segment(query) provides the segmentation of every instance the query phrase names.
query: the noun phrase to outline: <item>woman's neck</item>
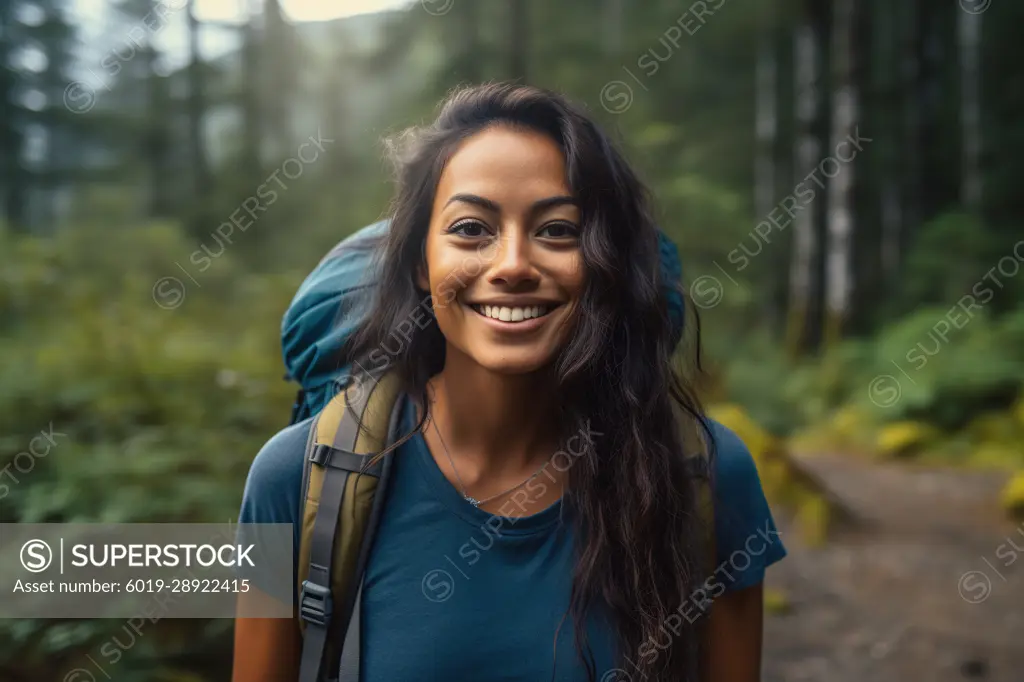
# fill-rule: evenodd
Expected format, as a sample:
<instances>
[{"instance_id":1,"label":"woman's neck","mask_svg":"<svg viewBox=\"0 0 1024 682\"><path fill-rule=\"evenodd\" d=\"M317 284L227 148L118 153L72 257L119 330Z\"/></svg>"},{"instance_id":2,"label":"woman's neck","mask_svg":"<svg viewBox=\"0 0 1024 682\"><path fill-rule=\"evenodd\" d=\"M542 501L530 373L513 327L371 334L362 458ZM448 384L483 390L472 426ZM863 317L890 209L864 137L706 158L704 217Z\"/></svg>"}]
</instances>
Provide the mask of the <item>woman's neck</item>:
<instances>
[{"instance_id":1,"label":"woman's neck","mask_svg":"<svg viewBox=\"0 0 1024 682\"><path fill-rule=\"evenodd\" d=\"M458 463L463 478L502 477L540 466L554 454L558 447L557 411L554 401L554 384L548 372L515 375L499 374L482 367L470 358L449 348L444 369L428 382L428 395L434 401L430 408L448 450Z\"/></svg>"}]
</instances>

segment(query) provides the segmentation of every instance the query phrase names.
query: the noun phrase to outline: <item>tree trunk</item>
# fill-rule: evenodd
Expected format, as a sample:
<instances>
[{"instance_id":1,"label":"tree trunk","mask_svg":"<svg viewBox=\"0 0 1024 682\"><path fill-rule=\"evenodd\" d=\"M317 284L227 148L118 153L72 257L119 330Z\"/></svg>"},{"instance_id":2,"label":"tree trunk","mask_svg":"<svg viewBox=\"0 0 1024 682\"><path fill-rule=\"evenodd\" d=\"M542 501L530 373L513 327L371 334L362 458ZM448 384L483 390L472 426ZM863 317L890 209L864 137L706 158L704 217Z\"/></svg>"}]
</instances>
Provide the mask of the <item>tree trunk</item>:
<instances>
[{"instance_id":1,"label":"tree trunk","mask_svg":"<svg viewBox=\"0 0 1024 682\"><path fill-rule=\"evenodd\" d=\"M794 37L794 88L796 121L794 158L795 184L803 183L806 189L817 193L814 183L805 183L805 177L814 172L820 156L820 147L815 124L819 106L819 87L817 69L820 48L814 20L808 15L799 20ZM817 246L813 206L806 206L794 215L793 230L793 251L790 266L790 294L789 298L786 347L790 357L794 359L803 354L812 295L813 275Z\"/></svg>"},{"instance_id":2,"label":"tree trunk","mask_svg":"<svg viewBox=\"0 0 1024 682\"><path fill-rule=\"evenodd\" d=\"M257 183L265 175L262 171L262 163L263 159L261 130L262 118L260 109L262 88L259 70L260 64L260 35L256 20L251 10L251 2L247 0L240 0L240 4L244 9L248 18L243 27L241 102L243 133L243 147L241 157L243 161L243 173Z\"/></svg>"},{"instance_id":3,"label":"tree trunk","mask_svg":"<svg viewBox=\"0 0 1024 682\"><path fill-rule=\"evenodd\" d=\"M204 73L199 44L200 36L200 24L195 11L196 0L189 0L187 11L189 34L190 61L188 74L189 80L189 138L194 185L193 193L196 200L201 201L209 191L211 179L203 133L206 110L206 93Z\"/></svg>"},{"instance_id":4,"label":"tree trunk","mask_svg":"<svg viewBox=\"0 0 1024 682\"><path fill-rule=\"evenodd\" d=\"M0 201L3 211L2 216L6 221L9 228L16 230L26 228L27 207L28 173L23 164L24 137L18 124L23 122L25 110L15 99L16 88L15 71L11 62L18 48L13 33L14 23L14 3L0 2Z\"/></svg>"},{"instance_id":5,"label":"tree trunk","mask_svg":"<svg viewBox=\"0 0 1024 682\"><path fill-rule=\"evenodd\" d=\"M791 66L794 62L794 34L787 17L774 26L772 35L775 91L774 95L775 123L773 158L773 177L772 196L775 201L794 193L795 159L795 123L794 70ZM789 289L789 266L793 251L791 246L793 231L790 225L782 242L789 250L784 253L780 252L778 267L771 269L770 283L770 303L768 309L769 324L774 336L782 339L786 332ZM766 220L766 215L759 214L757 220Z\"/></svg>"},{"instance_id":6,"label":"tree trunk","mask_svg":"<svg viewBox=\"0 0 1024 682\"><path fill-rule=\"evenodd\" d=\"M450 30L445 32L451 51L451 67L459 83L474 84L482 82L487 57L481 35L481 6L475 2L461 4L456 12L458 21L453 24Z\"/></svg>"},{"instance_id":7,"label":"tree trunk","mask_svg":"<svg viewBox=\"0 0 1024 682\"><path fill-rule=\"evenodd\" d=\"M887 181L882 184L880 191L880 210L882 234L880 259L884 280L889 281L895 278L899 271L901 255L900 241L901 229L901 219L900 190L898 184L894 181Z\"/></svg>"},{"instance_id":8,"label":"tree trunk","mask_svg":"<svg viewBox=\"0 0 1024 682\"><path fill-rule=\"evenodd\" d=\"M464 59L466 70L466 80L472 84L480 83L483 79L482 59L483 45L481 38L481 28L480 7L478 3L467 3L462 9L465 24L464 24L466 51Z\"/></svg>"},{"instance_id":9,"label":"tree trunk","mask_svg":"<svg viewBox=\"0 0 1024 682\"><path fill-rule=\"evenodd\" d=\"M844 323L849 316L852 287L853 191L855 160L841 165L828 184L827 231L828 237L826 268L826 319L823 337L827 348L833 347L841 338ZM832 92L833 100L830 150L838 150L844 140L854 139L858 115L858 95L854 77L855 59L854 28L856 24L855 0L835 0L832 29ZM847 158L856 152L845 145Z\"/></svg>"},{"instance_id":10,"label":"tree trunk","mask_svg":"<svg viewBox=\"0 0 1024 682\"><path fill-rule=\"evenodd\" d=\"M922 132L920 91L922 42L921 19L922 5L916 0L910 0L901 6L903 35L901 64L903 111L903 175L902 185L903 213L902 230L899 236L898 253L905 253L913 235L921 224L923 211L922 206Z\"/></svg>"},{"instance_id":11,"label":"tree trunk","mask_svg":"<svg viewBox=\"0 0 1024 682\"><path fill-rule=\"evenodd\" d=\"M881 139L877 153L879 176L877 180L880 226L878 260L882 272L881 287L873 287L878 293L885 292L898 274L901 256L900 239L903 215L901 178L904 153L903 136L900 132L900 93L899 70L893 67L901 62L900 42L902 34L900 13L886 14L882 9L890 7L886 0L880 0L871 8L874 21L872 33L882 45L879 52L881 66L874 69L877 79L877 97L875 106L880 110L878 135ZM864 55L870 54L871 41L868 37ZM871 305L878 299L873 297L867 304ZM865 112L869 105L865 102Z\"/></svg>"},{"instance_id":12,"label":"tree trunk","mask_svg":"<svg viewBox=\"0 0 1024 682\"><path fill-rule=\"evenodd\" d=\"M623 32L624 0L604 0L603 7L604 13L603 20L605 38L603 44L607 56L616 57L621 53Z\"/></svg>"},{"instance_id":13,"label":"tree trunk","mask_svg":"<svg viewBox=\"0 0 1024 682\"><path fill-rule=\"evenodd\" d=\"M774 31L769 30L764 33L759 47L756 68L756 94L755 135L757 143L757 149L755 157L755 205L757 221L765 219L775 204L775 148L777 135L776 86L776 46L774 40Z\"/></svg>"},{"instance_id":14,"label":"tree trunk","mask_svg":"<svg viewBox=\"0 0 1024 682\"><path fill-rule=\"evenodd\" d=\"M982 13L961 11L958 14L961 98L962 149L960 198L963 205L971 211L976 213L980 212L982 199L982 180L980 162L982 143L980 92L981 75L980 70L980 43L982 24Z\"/></svg>"},{"instance_id":15,"label":"tree trunk","mask_svg":"<svg viewBox=\"0 0 1024 682\"><path fill-rule=\"evenodd\" d=\"M292 27L285 19L279 0L264 0L262 16L263 28L260 52L265 58L260 70L262 85L260 92L262 96L259 100L265 126L263 135L270 158L275 160L285 157L292 147L292 120L290 106L296 92L298 82L297 55L300 45L294 38Z\"/></svg>"},{"instance_id":16,"label":"tree trunk","mask_svg":"<svg viewBox=\"0 0 1024 682\"><path fill-rule=\"evenodd\" d=\"M325 87L321 90L323 99L323 133L330 138L343 138L347 129L345 121L350 120L348 93L353 92L351 81L351 63L353 58L349 42L349 34L338 30L335 40L333 60L334 64ZM343 142L327 154L324 161L327 170L322 177L328 191L339 191L336 187L332 190L329 186L340 178L345 178L353 167L353 162L347 151L349 147Z\"/></svg>"},{"instance_id":17,"label":"tree trunk","mask_svg":"<svg viewBox=\"0 0 1024 682\"><path fill-rule=\"evenodd\" d=\"M142 62L147 111L145 124L144 161L148 168L149 194L148 215L152 217L166 217L172 213L171 203L168 198L171 185L168 170L168 156L170 149L170 141L168 127L168 118L171 114L169 107L169 100L165 78L157 73L156 65L159 55L154 45L150 42L141 50L140 58Z\"/></svg>"},{"instance_id":18,"label":"tree trunk","mask_svg":"<svg viewBox=\"0 0 1024 682\"><path fill-rule=\"evenodd\" d=\"M956 199L958 172L948 160L947 151L954 146L949 142L948 127L941 127L943 111L955 111L956 102L953 98L943 99L949 76L955 81L955 69L944 70L943 57L948 43L955 41L955 25L949 12L963 11L958 7L947 6L937 7L931 2L919 0L916 7L919 47L919 77L916 90L920 115L918 122L921 156L920 162L921 224L926 224ZM949 36L943 32L943 22L949 19ZM951 64L955 67L955 56Z\"/></svg>"},{"instance_id":19,"label":"tree trunk","mask_svg":"<svg viewBox=\"0 0 1024 682\"><path fill-rule=\"evenodd\" d=\"M529 26L529 0L509 0L510 17L509 72L510 79L522 84L528 83Z\"/></svg>"}]
</instances>

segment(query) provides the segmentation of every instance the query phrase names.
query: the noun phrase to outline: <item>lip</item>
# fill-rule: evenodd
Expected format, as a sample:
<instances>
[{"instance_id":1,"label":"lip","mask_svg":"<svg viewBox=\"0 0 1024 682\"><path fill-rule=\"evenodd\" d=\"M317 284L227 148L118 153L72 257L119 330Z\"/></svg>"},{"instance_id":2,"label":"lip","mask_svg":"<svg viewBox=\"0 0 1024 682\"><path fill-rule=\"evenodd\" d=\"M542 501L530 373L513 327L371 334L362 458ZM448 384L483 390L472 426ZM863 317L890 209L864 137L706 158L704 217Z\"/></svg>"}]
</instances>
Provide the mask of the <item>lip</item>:
<instances>
[{"instance_id":1,"label":"lip","mask_svg":"<svg viewBox=\"0 0 1024 682\"><path fill-rule=\"evenodd\" d=\"M483 306L485 305L511 307L546 306L553 309L564 302L547 299L521 297L517 298L502 298L491 300L479 300L467 301L464 303L468 306L478 305Z\"/></svg>"},{"instance_id":2,"label":"lip","mask_svg":"<svg viewBox=\"0 0 1024 682\"><path fill-rule=\"evenodd\" d=\"M543 316L517 322L507 322L489 317L476 311L472 306L477 304L462 304L466 309L473 315L496 330L506 333L526 333L534 331L546 324L560 304L554 304L539 301L532 303L521 302L514 305L520 306L533 305L551 305L552 309ZM480 305L509 305L505 303L489 303Z\"/></svg>"}]
</instances>

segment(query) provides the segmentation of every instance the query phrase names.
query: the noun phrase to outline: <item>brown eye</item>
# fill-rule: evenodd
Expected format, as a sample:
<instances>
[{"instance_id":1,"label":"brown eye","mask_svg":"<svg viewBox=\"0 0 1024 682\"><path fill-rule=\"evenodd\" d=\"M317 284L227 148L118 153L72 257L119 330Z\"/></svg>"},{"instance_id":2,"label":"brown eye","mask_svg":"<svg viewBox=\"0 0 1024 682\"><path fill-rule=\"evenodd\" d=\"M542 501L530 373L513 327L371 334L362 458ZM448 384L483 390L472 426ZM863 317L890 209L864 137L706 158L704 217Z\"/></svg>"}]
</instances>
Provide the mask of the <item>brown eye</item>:
<instances>
[{"instance_id":1,"label":"brown eye","mask_svg":"<svg viewBox=\"0 0 1024 682\"><path fill-rule=\"evenodd\" d=\"M544 236L545 231L549 233L546 236L557 239L565 239L570 238L574 239L579 237L579 228L571 223L563 221L559 221L550 223L541 228L538 234Z\"/></svg>"},{"instance_id":2,"label":"brown eye","mask_svg":"<svg viewBox=\"0 0 1024 682\"><path fill-rule=\"evenodd\" d=\"M477 220L464 220L456 223L447 229L445 233L452 234L456 234L470 238L477 238L486 236L489 234L487 226L483 223Z\"/></svg>"}]
</instances>

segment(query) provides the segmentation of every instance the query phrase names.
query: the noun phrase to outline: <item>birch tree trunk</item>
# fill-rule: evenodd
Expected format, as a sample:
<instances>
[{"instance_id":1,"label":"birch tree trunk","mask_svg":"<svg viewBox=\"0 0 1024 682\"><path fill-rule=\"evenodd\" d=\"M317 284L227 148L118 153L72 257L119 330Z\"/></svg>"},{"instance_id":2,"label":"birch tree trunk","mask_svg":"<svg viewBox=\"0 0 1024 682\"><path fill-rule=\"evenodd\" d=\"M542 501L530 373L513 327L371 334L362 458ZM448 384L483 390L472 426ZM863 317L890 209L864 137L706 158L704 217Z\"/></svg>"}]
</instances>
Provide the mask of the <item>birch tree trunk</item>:
<instances>
[{"instance_id":1,"label":"birch tree trunk","mask_svg":"<svg viewBox=\"0 0 1024 682\"><path fill-rule=\"evenodd\" d=\"M813 17L803 16L796 28L794 36L794 83L796 122L794 164L795 183L802 183L805 177L815 171L820 153L819 144L814 126L819 102L817 66L819 47ZM793 230L793 251L790 265L788 317L786 347L791 358L799 357L803 352L813 277L813 269L817 247L812 206L806 206L794 215ZM814 184L808 186L814 192Z\"/></svg>"},{"instance_id":2,"label":"birch tree trunk","mask_svg":"<svg viewBox=\"0 0 1024 682\"><path fill-rule=\"evenodd\" d=\"M959 52L960 60L962 146L960 199L964 206L974 213L980 212L982 197L982 183L980 160L982 144L980 104L980 43L983 13L978 12L958 11Z\"/></svg>"},{"instance_id":3,"label":"birch tree trunk","mask_svg":"<svg viewBox=\"0 0 1024 682\"><path fill-rule=\"evenodd\" d=\"M832 347L841 337L843 324L848 317L852 290L852 244L853 228L852 201L855 160L842 164L828 185L827 228L828 239L825 284L826 317L823 337L827 348ZM854 79L854 30L856 17L854 0L834 0L832 35L832 72L833 76L832 95L831 150L839 150L841 142L854 138L858 112L857 88ZM848 157L855 155L847 143L845 153Z\"/></svg>"}]
</instances>

